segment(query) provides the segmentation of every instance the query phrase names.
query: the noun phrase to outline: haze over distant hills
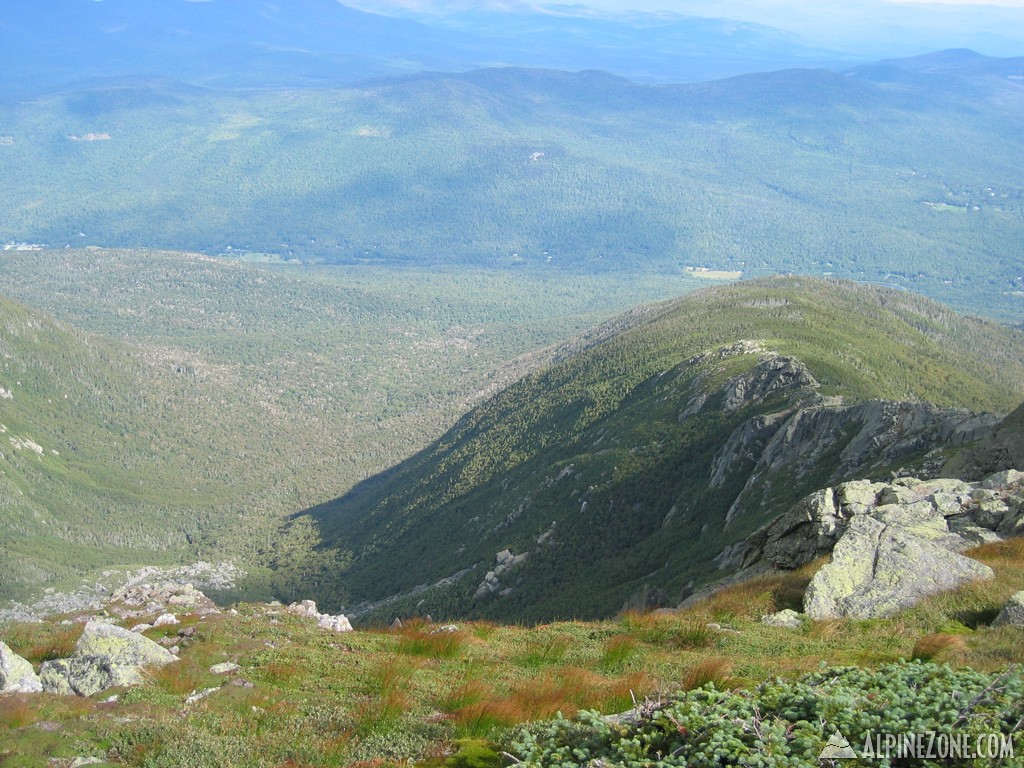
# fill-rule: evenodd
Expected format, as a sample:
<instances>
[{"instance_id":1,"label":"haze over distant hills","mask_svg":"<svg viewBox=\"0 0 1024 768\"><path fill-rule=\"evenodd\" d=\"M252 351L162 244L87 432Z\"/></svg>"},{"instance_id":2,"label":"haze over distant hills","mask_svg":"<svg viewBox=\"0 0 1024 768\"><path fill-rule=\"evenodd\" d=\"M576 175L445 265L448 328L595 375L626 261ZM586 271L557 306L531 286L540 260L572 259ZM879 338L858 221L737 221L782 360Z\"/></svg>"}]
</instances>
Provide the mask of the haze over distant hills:
<instances>
[{"instance_id":1,"label":"haze over distant hills","mask_svg":"<svg viewBox=\"0 0 1024 768\"><path fill-rule=\"evenodd\" d=\"M766 3L720 0L635 4L603 5L509 2L480 3L365 0L344 4L331 0L292 0L285 4L259 0L151 0L143 4L122 0L58 0L46 3L17 3L0 18L0 63L5 73L0 96L25 96L97 77L138 76L170 77L213 87L302 87L347 84L367 78L423 71L455 72L490 66L532 66L572 70L599 69L637 80L656 82L694 82L733 75L799 66L841 67L875 58L913 55L951 47L971 47L991 56L1024 55L1024 10L1017 8L921 5L863 0L855 3Z\"/></svg>"},{"instance_id":2,"label":"haze over distant hills","mask_svg":"<svg viewBox=\"0 0 1024 768\"><path fill-rule=\"evenodd\" d=\"M504 68L457 74L420 74L339 89L227 92L163 81L130 79L53 94L0 110L0 240L50 244L181 248L211 253L258 252L331 263L469 264L564 271L680 270L703 266L754 274L794 271L900 284L970 309L1015 319L1024 285L1018 246L1024 239L1024 190L1015 170L1024 166L1024 59L993 59L962 50L857 67L838 73L820 69L787 70L690 85L640 85L603 73Z\"/></svg>"},{"instance_id":3,"label":"haze over distant hills","mask_svg":"<svg viewBox=\"0 0 1024 768\"><path fill-rule=\"evenodd\" d=\"M365 10L463 29L506 24L519 30L518 21L533 16L539 26L545 17L564 16L642 24L654 22L655 15L665 22L699 18L748 23L775 29L803 45L865 57L904 56L943 48L969 46L995 56L1012 56L1024 53L1024 9L1012 2L957 2L926 3L861 0L824 0L812 3L781 0L644 0L628 2L621 0L589 0L585 3L525 2L454 0L349 0L348 4Z\"/></svg>"},{"instance_id":4,"label":"haze over distant hills","mask_svg":"<svg viewBox=\"0 0 1024 768\"><path fill-rule=\"evenodd\" d=\"M603 69L629 77L661 81L692 81L789 66L853 61L853 55L818 49L769 26L711 18L643 15L611 16L564 11L474 9L457 27L429 19L406 19L360 11L332 0L291 0L287 4L245 0L155 0L143 4L122 0L60 0L56 3L24 4L6 10L0 24L3 47L0 60L5 72L0 95L23 96L93 78L142 75L174 78L213 87L317 86L347 84L367 78L423 71L464 71L485 66L538 66L568 69Z\"/></svg>"}]
</instances>

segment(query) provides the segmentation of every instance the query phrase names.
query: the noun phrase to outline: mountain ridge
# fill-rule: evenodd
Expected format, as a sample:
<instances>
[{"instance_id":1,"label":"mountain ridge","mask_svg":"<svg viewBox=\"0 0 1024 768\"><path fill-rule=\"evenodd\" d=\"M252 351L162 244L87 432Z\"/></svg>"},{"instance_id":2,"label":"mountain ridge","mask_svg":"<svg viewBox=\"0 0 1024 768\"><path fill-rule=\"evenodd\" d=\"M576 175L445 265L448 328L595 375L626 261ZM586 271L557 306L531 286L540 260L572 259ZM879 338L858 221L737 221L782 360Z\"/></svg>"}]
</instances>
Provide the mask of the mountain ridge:
<instances>
[{"instance_id":1,"label":"mountain ridge","mask_svg":"<svg viewBox=\"0 0 1024 768\"><path fill-rule=\"evenodd\" d=\"M1009 410L1024 394L1008 373L1022 368L1024 338L1005 328L958 317L941 306L900 292L850 284L779 278L708 289L656 308L645 320L560 363L525 377L466 415L432 447L336 501L308 512L325 541L344 553L344 565L318 576L320 601L358 613L385 599L393 610L531 620L608 615L647 584L672 594L729 562L728 547L805 492L841 479L928 465L935 471L960 446L981 438L1001 417L962 408Z\"/></svg>"}]
</instances>

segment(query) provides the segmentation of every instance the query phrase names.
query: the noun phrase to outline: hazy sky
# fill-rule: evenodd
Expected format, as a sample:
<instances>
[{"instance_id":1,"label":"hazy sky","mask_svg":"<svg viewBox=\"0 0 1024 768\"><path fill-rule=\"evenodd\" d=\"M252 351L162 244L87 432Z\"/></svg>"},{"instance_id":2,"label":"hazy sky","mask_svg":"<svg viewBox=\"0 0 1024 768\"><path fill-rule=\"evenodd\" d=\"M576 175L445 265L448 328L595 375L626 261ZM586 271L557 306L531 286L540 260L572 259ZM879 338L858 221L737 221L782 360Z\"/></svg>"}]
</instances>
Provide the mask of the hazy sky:
<instances>
[{"instance_id":1,"label":"hazy sky","mask_svg":"<svg viewBox=\"0 0 1024 768\"><path fill-rule=\"evenodd\" d=\"M697 16L730 18L761 23L800 34L807 42L840 50L855 51L872 55L905 54L957 47L968 47L990 55L1024 56L1024 0L533 0L542 5L573 1L607 10L662 10Z\"/></svg>"},{"instance_id":2,"label":"hazy sky","mask_svg":"<svg viewBox=\"0 0 1024 768\"><path fill-rule=\"evenodd\" d=\"M710 9L716 7L759 7L766 10L773 8L800 8L812 14L824 4L815 0L762 0L758 2L732 2L724 0L585 0L581 3L594 7L621 10L676 10L687 13L691 8L702 7ZM870 7L882 2L901 4L969 6L976 5L1024 9L1024 0L877 0L877 2L864 2L864 0L849 0L843 4L852 12L859 7ZM549 4L546 0L542 0L541 5Z\"/></svg>"}]
</instances>

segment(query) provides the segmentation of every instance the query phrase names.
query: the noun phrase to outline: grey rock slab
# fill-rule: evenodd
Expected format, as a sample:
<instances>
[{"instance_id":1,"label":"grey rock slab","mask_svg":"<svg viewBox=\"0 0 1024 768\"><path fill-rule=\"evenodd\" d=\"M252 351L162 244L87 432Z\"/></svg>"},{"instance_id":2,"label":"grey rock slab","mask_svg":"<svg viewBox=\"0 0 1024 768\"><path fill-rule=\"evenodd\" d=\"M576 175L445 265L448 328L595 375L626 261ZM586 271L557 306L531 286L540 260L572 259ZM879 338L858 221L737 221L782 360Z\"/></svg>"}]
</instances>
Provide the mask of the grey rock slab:
<instances>
[{"instance_id":1,"label":"grey rock slab","mask_svg":"<svg viewBox=\"0 0 1024 768\"><path fill-rule=\"evenodd\" d=\"M859 517L853 519L833 551L832 561L814 575L805 595L804 608L809 617L817 619L841 617L870 618L890 616L930 595L953 588L972 580L994 578L991 568L944 547L941 540L919 536L912 531L869 517Z\"/></svg>"},{"instance_id":2,"label":"grey rock slab","mask_svg":"<svg viewBox=\"0 0 1024 768\"><path fill-rule=\"evenodd\" d=\"M42 685L30 662L17 654L4 643L0 641L0 693L35 693L43 691Z\"/></svg>"}]
</instances>

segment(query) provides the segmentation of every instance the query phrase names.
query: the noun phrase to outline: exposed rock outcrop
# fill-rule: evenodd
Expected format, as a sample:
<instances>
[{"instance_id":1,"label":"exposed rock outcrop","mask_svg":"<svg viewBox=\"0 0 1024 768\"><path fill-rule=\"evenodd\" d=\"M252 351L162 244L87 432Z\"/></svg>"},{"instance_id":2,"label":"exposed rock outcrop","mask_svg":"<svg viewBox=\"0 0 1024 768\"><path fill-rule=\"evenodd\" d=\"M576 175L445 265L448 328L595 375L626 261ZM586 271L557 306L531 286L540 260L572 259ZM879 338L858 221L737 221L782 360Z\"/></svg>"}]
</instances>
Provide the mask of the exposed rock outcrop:
<instances>
[{"instance_id":1,"label":"exposed rock outcrop","mask_svg":"<svg viewBox=\"0 0 1024 768\"><path fill-rule=\"evenodd\" d=\"M800 628L803 623L801 615L796 611L792 609L784 609L776 613L762 616L761 622L766 625L776 627L793 629Z\"/></svg>"},{"instance_id":2,"label":"exposed rock outcrop","mask_svg":"<svg viewBox=\"0 0 1024 768\"><path fill-rule=\"evenodd\" d=\"M996 415L974 413L966 410L941 408L927 403L902 403L871 401L847 405L822 398L806 405L771 414L753 417L735 430L715 457L711 470L711 487L721 487L733 472L743 470L749 478L729 511L728 522L761 508L761 480L784 471L798 479L821 469L824 456L834 468L830 481L864 475L931 450L936 446L957 447L973 442L989 431L998 420Z\"/></svg>"},{"instance_id":3,"label":"exposed rock outcrop","mask_svg":"<svg viewBox=\"0 0 1024 768\"><path fill-rule=\"evenodd\" d=\"M32 666L27 660L16 654L4 643L0 641L0 694L7 693L34 693L42 691L42 685Z\"/></svg>"},{"instance_id":4,"label":"exposed rock outcrop","mask_svg":"<svg viewBox=\"0 0 1024 768\"><path fill-rule=\"evenodd\" d=\"M142 635L114 625L94 620L87 623L73 655L66 659L44 662L40 672L40 679L44 690L59 694L89 696L108 688L135 685L142 682L142 671L144 667L162 666L177 660L173 654Z\"/></svg>"},{"instance_id":5,"label":"exposed rock outcrop","mask_svg":"<svg viewBox=\"0 0 1024 768\"><path fill-rule=\"evenodd\" d=\"M1024 404L1022 404L980 438L977 444L953 456L940 471L943 476L973 479L985 476L1000 471L1024 466Z\"/></svg>"},{"instance_id":6,"label":"exposed rock outcrop","mask_svg":"<svg viewBox=\"0 0 1024 768\"><path fill-rule=\"evenodd\" d=\"M163 613L176 608L195 613L215 612L217 607L199 589L231 590L245 572L230 563L213 564L201 561L189 565L167 568L151 566L130 572L106 570L99 581L81 586L73 592L60 592L48 588L42 597L31 604L15 603L0 610L0 623L41 621L52 615L82 612L98 612L115 600L124 604L124 609L113 606L124 617ZM197 602L189 603L193 596Z\"/></svg>"},{"instance_id":7,"label":"exposed rock outcrop","mask_svg":"<svg viewBox=\"0 0 1024 768\"><path fill-rule=\"evenodd\" d=\"M833 560L818 571L808 588L803 607L812 619L839 616L866 617L891 615L926 596L958 586L965 581L992 577L992 570L960 553L974 546L1024 533L1024 473L1009 469L972 484L953 479L923 480L903 477L886 484L863 480L847 482L809 495L746 540L743 561L744 572L757 573L767 566L782 570L794 569L830 552Z\"/></svg>"},{"instance_id":8,"label":"exposed rock outcrop","mask_svg":"<svg viewBox=\"0 0 1024 768\"><path fill-rule=\"evenodd\" d=\"M287 609L289 613L314 619L321 628L337 632L347 632L353 629L348 618L344 614L329 615L318 612L316 604L313 600L305 600L290 604Z\"/></svg>"},{"instance_id":9,"label":"exposed rock outcrop","mask_svg":"<svg viewBox=\"0 0 1024 768\"><path fill-rule=\"evenodd\" d=\"M507 549L496 554L494 567L486 573L483 580L479 585L473 597L474 600L479 600L493 594L504 595L511 593L511 587L504 587L499 578L510 569L527 559L529 553L525 552L515 556Z\"/></svg>"},{"instance_id":10,"label":"exposed rock outcrop","mask_svg":"<svg viewBox=\"0 0 1024 768\"><path fill-rule=\"evenodd\" d=\"M726 410L736 410L742 407L763 402L774 392L805 388L809 390L818 388L818 383L804 364L796 358L769 353L755 366L745 373L730 380L725 386L723 406Z\"/></svg>"},{"instance_id":11,"label":"exposed rock outcrop","mask_svg":"<svg viewBox=\"0 0 1024 768\"><path fill-rule=\"evenodd\" d=\"M952 542L944 529L919 519L909 522L909 528L894 520L884 521L868 514L854 518L834 548L831 561L817 572L808 586L804 601L804 611L813 619L840 617L867 618L890 616L932 594L954 588L965 582L993 577L994 573L989 567L949 549Z\"/></svg>"},{"instance_id":12,"label":"exposed rock outcrop","mask_svg":"<svg viewBox=\"0 0 1024 768\"><path fill-rule=\"evenodd\" d=\"M111 598L113 604L109 610L123 618L134 618L158 613L162 615L156 620L155 625L160 627L162 621L166 623L174 623L173 610L203 615L219 611L214 602L192 584L164 581L155 583L147 582L130 584L115 592Z\"/></svg>"}]
</instances>

